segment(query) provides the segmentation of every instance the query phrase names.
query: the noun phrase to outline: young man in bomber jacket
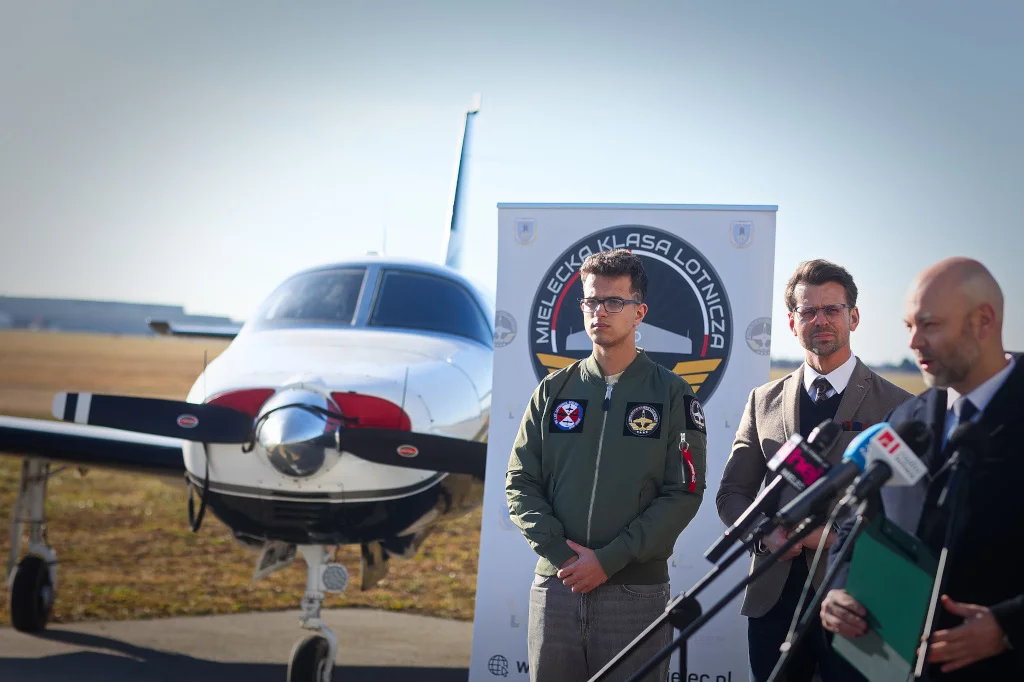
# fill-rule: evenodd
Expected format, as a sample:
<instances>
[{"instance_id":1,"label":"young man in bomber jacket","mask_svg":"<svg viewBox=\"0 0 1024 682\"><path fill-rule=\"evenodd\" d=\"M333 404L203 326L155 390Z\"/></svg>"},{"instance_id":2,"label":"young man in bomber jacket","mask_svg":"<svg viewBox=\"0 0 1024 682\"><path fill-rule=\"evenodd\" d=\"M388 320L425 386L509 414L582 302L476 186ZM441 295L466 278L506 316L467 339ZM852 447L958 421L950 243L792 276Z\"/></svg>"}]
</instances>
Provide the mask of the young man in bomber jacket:
<instances>
[{"instance_id":1,"label":"young man in bomber jacket","mask_svg":"<svg viewBox=\"0 0 1024 682\"><path fill-rule=\"evenodd\" d=\"M530 595L528 641L530 682L583 682L591 677L664 611L669 597L668 561L678 536L698 512L706 485L706 430L702 408L687 381L651 360L635 343L635 330L646 314L647 277L639 257L622 249L591 254L580 267L584 297L580 301L586 330L594 345L591 356L545 378L535 391L525 413L510 458L505 486L511 517L539 556ZM672 631L667 623L615 670L614 679L624 679L670 642ZM668 659L646 679L662 682L668 673Z\"/></svg>"}]
</instances>

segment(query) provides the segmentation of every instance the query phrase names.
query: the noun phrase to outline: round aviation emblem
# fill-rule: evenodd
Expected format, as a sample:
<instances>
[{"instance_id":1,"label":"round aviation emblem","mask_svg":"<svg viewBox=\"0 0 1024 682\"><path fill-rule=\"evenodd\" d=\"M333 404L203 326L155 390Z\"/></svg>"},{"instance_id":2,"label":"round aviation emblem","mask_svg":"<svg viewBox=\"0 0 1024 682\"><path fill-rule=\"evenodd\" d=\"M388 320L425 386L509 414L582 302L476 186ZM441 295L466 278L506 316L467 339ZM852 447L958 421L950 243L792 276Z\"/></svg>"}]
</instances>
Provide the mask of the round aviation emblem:
<instances>
[{"instance_id":1,"label":"round aviation emblem","mask_svg":"<svg viewBox=\"0 0 1024 682\"><path fill-rule=\"evenodd\" d=\"M515 320L510 313L502 310L497 310L495 316L494 334L493 341L496 348L504 347L508 345L515 339L517 332L517 325Z\"/></svg>"},{"instance_id":2,"label":"round aviation emblem","mask_svg":"<svg viewBox=\"0 0 1024 682\"><path fill-rule=\"evenodd\" d=\"M654 407L645 404L637 406L630 411L627 417L627 426L632 433L638 436L646 436L654 432L657 428L660 422L660 416Z\"/></svg>"},{"instance_id":3,"label":"round aviation emblem","mask_svg":"<svg viewBox=\"0 0 1024 682\"><path fill-rule=\"evenodd\" d=\"M582 418L582 410L580 404L571 400L567 400L558 404L553 413L553 418L556 426L560 429L566 431L571 430L577 426Z\"/></svg>"},{"instance_id":4,"label":"round aviation emblem","mask_svg":"<svg viewBox=\"0 0 1024 682\"><path fill-rule=\"evenodd\" d=\"M760 355L769 355L771 342L771 318L767 317L761 317L753 320L746 329L745 335L748 347L754 352Z\"/></svg>"},{"instance_id":5,"label":"round aviation emblem","mask_svg":"<svg viewBox=\"0 0 1024 682\"><path fill-rule=\"evenodd\" d=\"M551 265L540 281L530 310L529 331L529 351L538 380L552 372L590 354L592 347L577 300L583 296L579 269L587 255L604 250L626 247L641 258L649 280L647 300L649 311L637 330L639 344L653 359L686 379L702 402L707 403L724 373L732 345L733 324L731 308L723 282L711 264L694 246L671 232L643 225L620 225L599 230L581 239L552 260Z\"/></svg>"},{"instance_id":6,"label":"round aviation emblem","mask_svg":"<svg viewBox=\"0 0 1024 682\"><path fill-rule=\"evenodd\" d=\"M690 400L689 412L692 423L702 430L706 430L705 418L701 404L698 400Z\"/></svg>"}]
</instances>

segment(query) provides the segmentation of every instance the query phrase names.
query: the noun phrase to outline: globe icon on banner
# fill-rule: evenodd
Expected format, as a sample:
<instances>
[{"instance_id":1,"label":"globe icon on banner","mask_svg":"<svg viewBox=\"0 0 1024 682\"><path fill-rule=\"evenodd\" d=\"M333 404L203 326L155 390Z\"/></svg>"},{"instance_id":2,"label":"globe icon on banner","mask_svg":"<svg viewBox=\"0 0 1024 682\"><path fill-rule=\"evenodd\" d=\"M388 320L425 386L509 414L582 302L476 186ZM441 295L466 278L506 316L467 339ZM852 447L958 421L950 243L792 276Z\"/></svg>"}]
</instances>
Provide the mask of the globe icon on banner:
<instances>
[{"instance_id":1,"label":"globe icon on banner","mask_svg":"<svg viewBox=\"0 0 1024 682\"><path fill-rule=\"evenodd\" d=\"M507 658L501 655L493 655L488 662L488 668L490 673L497 676L506 677L508 676L508 662Z\"/></svg>"}]
</instances>

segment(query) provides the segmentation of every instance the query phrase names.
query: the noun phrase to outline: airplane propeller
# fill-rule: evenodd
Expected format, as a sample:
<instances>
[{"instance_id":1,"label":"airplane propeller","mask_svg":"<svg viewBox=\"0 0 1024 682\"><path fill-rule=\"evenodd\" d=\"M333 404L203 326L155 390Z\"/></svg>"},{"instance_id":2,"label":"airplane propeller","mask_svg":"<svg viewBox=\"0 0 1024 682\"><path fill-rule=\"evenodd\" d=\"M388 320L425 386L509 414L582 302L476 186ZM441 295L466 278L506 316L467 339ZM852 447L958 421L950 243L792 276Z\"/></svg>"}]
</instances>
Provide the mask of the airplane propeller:
<instances>
[{"instance_id":1,"label":"airplane propeller","mask_svg":"<svg viewBox=\"0 0 1024 682\"><path fill-rule=\"evenodd\" d=\"M397 430L374 428L343 428L338 431L339 449L350 452L359 457L375 463L434 471L469 474L483 479L485 474L487 443L429 434Z\"/></svg>"},{"instance_id":2,"label":"airplane propeller","mask_svg":"<svg viewBox=\"0 0 1024 682\"><path fill-rule=\"evenodd\" d=\"M58 420L208 443L250 443L253 438L254 421L249 415L228 407L160 399L83 393L60 393L54 398L53 415ZM437 435L390 429L349 427L341 425L336 436L338 449L372 462L406 468L467 474L484 478L487 443Z\"/></svg>"},{"instance_id":3,"label":"airplane propeller","mask_svg":"<svg viewBox=\"0 0 1024 682\"><path fill-rule=\"evenodd\" d=\"M59 393L54 398L52 414L58 420L163 436L198 442L219 443L244 443L250 439L253 424L250 416L231 408L215 405L149 398L80 393Z\"/></svg>"}]
</instances>

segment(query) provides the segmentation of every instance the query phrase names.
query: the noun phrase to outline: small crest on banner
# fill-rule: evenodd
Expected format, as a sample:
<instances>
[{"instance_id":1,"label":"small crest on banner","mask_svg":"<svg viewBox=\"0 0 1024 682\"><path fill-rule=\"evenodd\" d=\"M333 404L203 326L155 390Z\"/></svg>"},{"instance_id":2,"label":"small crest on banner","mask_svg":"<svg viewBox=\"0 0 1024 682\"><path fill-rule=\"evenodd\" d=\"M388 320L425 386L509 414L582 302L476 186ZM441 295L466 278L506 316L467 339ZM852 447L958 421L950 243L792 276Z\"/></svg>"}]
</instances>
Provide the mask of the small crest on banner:
<instances>
[{"instance_id":1,"label":"small crest on banner","mask_svg":"<svg viewBox=\"0 0 1024 682\"><path fill-rule=\"evenodd\" d=\"M771 346L771 318L767 317L762 317L752 320L746 329L745 336L748 347L757 354L762 355L769 355Z\"/></svg>"},{"instance_id":2,"label":"small crest on banner","mask_svg":"<svg viewBox=\"0 0 1024 682\"><path fill-rule=\"evenodd\" d=\"M506 311L498 310L495 315L494 338L494 343L495 347L499 348L507 346L515 339L517 332L517 324L513 316Z\"/></svg>"},{"instance_id":3,"label":"small crest on banner","mask_svg":"<svg viewBox=\"0 0 1024 682\"><path fill-rule=\"evenodd\" d=\"M516 241L521 244L530 244L534 240L535 234L535 221L532 219L518 219L516 222Z\"/></svg>"},{"instance_id":4,"label":"small crest on banner","mask_svg":"<svg viewBox=\"0 0 1024 682\"><path fill-rule=\"evenodd\" d=\"M735 248L744 248L750 245L752 240L753 226L752 222L748 221L732 221L731 226L730 241Z\"/></svg>"}]
</instances>

